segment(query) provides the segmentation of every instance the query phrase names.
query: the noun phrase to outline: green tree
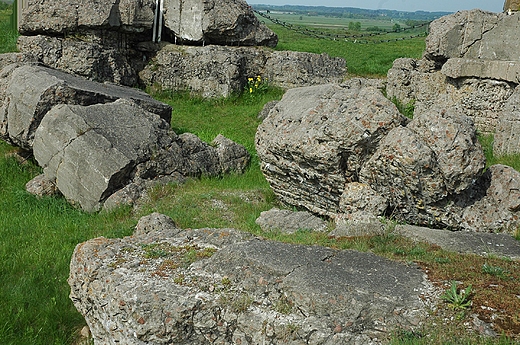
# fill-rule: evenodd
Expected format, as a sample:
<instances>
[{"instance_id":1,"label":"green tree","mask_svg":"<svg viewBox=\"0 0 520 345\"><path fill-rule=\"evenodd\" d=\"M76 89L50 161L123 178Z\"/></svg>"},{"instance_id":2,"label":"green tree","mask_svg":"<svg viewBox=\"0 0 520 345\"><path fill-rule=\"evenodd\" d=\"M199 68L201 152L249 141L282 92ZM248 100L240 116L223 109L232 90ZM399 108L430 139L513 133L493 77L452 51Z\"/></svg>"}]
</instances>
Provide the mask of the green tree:
<instances>
[{"instance_id":1,"label":"green tree","mask_svg":"<svg viewBox=\"0 0 520 345\"><path fill-rule=\"evenodd\" d=\"M393 31L400 31L401 29L401 28L400 24L396 23L393 25Z\"/></svg>"},{"instance_id":2,"label":"green tree","mask_svg":"<svg viewBox=\"0 0 520 345\"><path fill-rule=\"evenodd\" d=\"M349 22L348 27L349 30L352 31L360 31L361 29L361 23L359 22Z\"/></svg>"}]
</instances>

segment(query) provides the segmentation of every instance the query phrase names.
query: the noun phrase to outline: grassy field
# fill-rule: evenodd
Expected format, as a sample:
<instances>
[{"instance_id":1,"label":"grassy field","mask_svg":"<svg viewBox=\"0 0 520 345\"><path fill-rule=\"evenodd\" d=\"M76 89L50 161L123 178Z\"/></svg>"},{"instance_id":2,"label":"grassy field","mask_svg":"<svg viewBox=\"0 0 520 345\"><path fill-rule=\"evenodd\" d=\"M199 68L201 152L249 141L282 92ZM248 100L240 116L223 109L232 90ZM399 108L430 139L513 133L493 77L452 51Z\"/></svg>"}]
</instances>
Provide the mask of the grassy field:
<instances>
[{"instance_id":1,"label":"grassy field","mask_svg":"<svg viewBox=\"0 0 520 345\"><path fill-rule=\"evenodd\" d=\"M285 12L279 12L271 11L268 15L274 18L294 25L300 25L315 28L342 29L343 34L348 27L350 22L361 22L361 29L364 29L372 27L378 27L385 30L391 30L396 23L404 27L407 25L403 22L397 21L390 19L356 19L342 18L319 15L307 15L293 14Z\"/></svg>"},{"instance_id":2,"label":"grassy field","mask_svg":"<svg viewBox=\"0 0 520 345\"><path fill-rule=\"evenodd\" d=\"M341 40L319 39L290 30L285 27L267 22L266 24L279 35L279 42L276 48L278 50L287 50L302 51L314 53L326 53L334 57L343 57L346 61L349 75L377 77L382 77L386 76L387 71L391 68L394 60L398 58L405 57L420 58L425 48L425 41L423 37L385 43L357 43ZM391 34L385 39L393 39L403 36L398 34ZM375 36L371 40L381 40L381 36Z\"/></svg>"},{"instance_id":3,"label":"grassy field","mask_svg":"<svg viewBox=\"0 0 520 345\"><path fill-rule=\"evenodd\" d=\"M467 322L471 323L470 311L479 312L482 305L498 309L506 333L520 335L520 298L520 269L517 262L492 257L488 258L450 253L429 245L413 243L393 234L391 221L387 235L333 240L324 235L301 233L291 236L261 232L255 221L260 212L278 206L273 193L260 172L254 146L254 135L259 122L256 115L267 101L281 98L283 91L271 89L252 99L245 95L216 100L204 100L181 93L175 94L167 92L153 95L173 106L172 123L177 132L193 132L209 143L219 132L245 146L253 155L252 163L245 174L193 180L183 185L170 185L156 188L151 192L149 200L136 211L125 208L110 213L86 214L70 206L62 197L37 198L25 192L25 183L42 171L30 160L22 164L12 155L15 149L4 143L0 143L0 302L0 345L74 344L79 330L85 323L68 298L69 288L67 282L70 258L76 244L96 236L119 237L131 234L139 217L156 211L169 215L182 228L219 227L232 227L281 241L309 244L318 244L340 249L349 248L371 252L404 262L415 262L430 272L430 278L442 285L455 279L465 286L472 285L474 290L470 297L473 302L473 309L457 311L441 306L431 316L432 322L416 333L395 332L391 344L516 344L512 338L485 339L465 331ZM352 75L380 77L385 75L393 60L398 57L419 57L424 49L424 38L381 44L361 44L314 39L277 26L271 25L280 37L279 49L302 50L344 57ZM11 38L0 42L0 51L13 51L16 34L11 32ZM227 208L211 208L213 200L221 200ZM0 14L0 25L4 25L7 17ZM488 149L492 138L487 137ZM6 26L2 26L2 38Z\"/></svg>"}]
</instances>

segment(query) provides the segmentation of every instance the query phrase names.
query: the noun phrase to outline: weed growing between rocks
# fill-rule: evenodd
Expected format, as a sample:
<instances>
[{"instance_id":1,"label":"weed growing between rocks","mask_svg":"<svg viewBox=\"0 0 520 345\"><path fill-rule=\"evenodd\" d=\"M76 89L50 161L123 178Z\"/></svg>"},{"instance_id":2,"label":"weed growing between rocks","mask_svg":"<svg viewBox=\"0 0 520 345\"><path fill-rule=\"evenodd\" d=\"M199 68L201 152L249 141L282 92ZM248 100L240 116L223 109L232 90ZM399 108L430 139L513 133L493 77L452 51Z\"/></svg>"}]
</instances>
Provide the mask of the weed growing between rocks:
<instances>
[{"instance_id":1,"label":"weed growing between rocks","mask_svg":"<svg viewBox=\"0 0 520 345\"><path fill-rule=\"evenodd\" d=\"M259 98L266 94L269 90L269 83L267 78L259 76L255 77L249 77L243 93L243 97L244 97L250 101L254 101L254 100Z\"/></svg>"},{"instance_id":2,"label":"weed growing between rocks","mask_svg":"<svg viewBox=\"0 0 520 345\"><path fill-rule=\"evenodd\" d=\"M497 156L493 155L494 134L485 134L479 133L478 138L484 151L486 158L486 166L488 167L497 164L502 164L507 165L513 168L518 171L520 171L520 155L516 154ZM517 239L520 239L520 232L517 230Z\"/></svg>"},{"instance_id":3,"label":"weed growing between rocks","mask_svg":"<svg viewBox=\"0 0 520 345\"><path fill-rule=\"evenodd\" d=\"M453 281L451 283L451 287L444 292L441 296L441 299L445 301L451 309L456 310L465 310L470 308L472 304L471 297L472 293L473 293L471 285L463 289L458 289L457 282Z\"/></svg>"}]
</instances>

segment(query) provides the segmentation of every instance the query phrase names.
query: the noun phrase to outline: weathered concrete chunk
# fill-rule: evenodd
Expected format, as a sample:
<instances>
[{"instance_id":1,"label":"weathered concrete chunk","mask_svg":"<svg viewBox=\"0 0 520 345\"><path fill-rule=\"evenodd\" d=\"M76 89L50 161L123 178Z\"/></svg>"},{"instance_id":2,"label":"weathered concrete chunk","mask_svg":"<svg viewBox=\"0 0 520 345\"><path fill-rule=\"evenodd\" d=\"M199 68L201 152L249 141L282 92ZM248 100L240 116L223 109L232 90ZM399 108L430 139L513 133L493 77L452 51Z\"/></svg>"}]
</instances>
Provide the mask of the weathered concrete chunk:
<instances>
[{"instance_id":1,"label":"weathered concrete chunk","mask_svg":"<svg viewBox=\"0 0 520 345\"><path fill-rule=\"evenodd\" d=\"M26 191L31 194L40 197L46 196L50 196L58 194L59 192L53 180L48 178L45 174L41 174L26 183Z\"/></svg>"},{"instance_id":2,"label":"weathered concrete chunk","mask_svg":"<svg viewBox=\"0 0 520 345\"><path fill-rule=\"evenodd\" d=\"M405 104L414 101L415 115L425 112L432 106L454 107L473 120L478 130L485 134L494 132L502 109L509 98L513 93L517 84L509 81L485 78L485 76L462 77L454 79L446 76L440 69L434 70L424 70L420 67L425 65L427 60L399 59L394 62L393 68L389 70L388 75L387 93L390 98L395 98ZM507 72L502 71L494 73L495 76L501 75ZM505 66L504 64L496 63L495 65ZM448 68L451 62L447 62ZM487 60L481 63L486 64Z\"/></svg>"},{"instance_id":3,"label":"weathered concrete chunk","mask_svg":"<svg viewBox=\"0 0 520 345\"><path fill-rule=\"evenodd\" d=\"M30 36L20 36L18 40L18 48L25 55L49 67L57 69L98 82L109 82L129 86L136 86L138 81L137 73L142 67L149 54L136 50L128 51L127 46L135 47L139 44L137 40L116 32L85 31L72 36L59 37L42 35Z\"/></svg>"},{"instance_id":4,"label":"weathered concrete chunk","mask_svg":"<svg viewBox=\"0 0 520 345\"><path fill-rule=\"evenodd\" d=\"M514 259L520 259L520 242L515 240L511 235L503 233L481 233L462 231L452 231L407 225L397 225L395 231L399 234L416 241L431 243L437 245L446 250L462 253L472 253L487 257L492 255Z\"/></svg>"},{"instance_id":5,"label":"weathered concrete chunk","mask_svg":"<svg viewBox=\"0 0 520 345\"><path fill-rule=\"evenodd\" d=\"M258 75L262 75L275 85L284 88L290 88L332 83L341 83L345 78L347 70L345 60L341 58L332 58L326 54L315 54L303 52L283 51L275 51L267 56L267 60L264 67Z\"/></svg>"},{"instance_id":6,"label":"weathered concrete chunk","mask_svg":"<svg viewBox=\"0 0 520 345\"><path fill-rule=\"evenodd\" d=\"M261 77L263 82L267 82L271 85L286 88L330 83L343 81L346 73L345 60L340 58L332 58L324 54L320 55L309 53L269 51L261 48L251 47L235 47L213 46L196 47L180 46L170 44L163 47L139 75L145 85L166 89L183 91L187 89L205 97L226 97L243 91L249 77Z\"/></svg>"},{"instance_id":7,"label":"weathered concrete chunk","mask_svg":"<svg viewBox=\"0 0 520 345\"><path fill-rule=\"evenodd\" d=\"M325 85L293 89L288 91L277 105L271 110L270 114L259 127L256 136L256 145L258 154L262 162L261 168L274 191L282 202L299 207L304 207L312 212L324 215L337 214L340 197L346 183L356 181L360 169L378 147L379 143L389 131L407 122L391 102L382 95L381 91L367 80L354 79L342 85Z\"/></svg>"},{"instance_id":8,"label":"weathered concrete chunk","mask_svg":"<svg viewBox=\"0 0 520 345\"><path fill-rule=\"evenodd\" d=\"M516 154L520 153L520 87L517 87L513 95L508 100L504 106L500 114L494 135L493 150L494 155L499 156L510 154Z\"/></svg>"},{"instance_id":9,"label":"weathered concrete chunk","mask_svg":"<svg viewBox=\"0 0 520 345\"><path fill-rule=\"evenodd\" d=\"M340 212L348 213L352 213L360 211L369 213L378 216L384 215L388 207L388 200L370 187L370 185L357 182L350 182L345 185L345 188L340 198L339 207Z\"/></svg>"},{"instance_id":10,"label":"weathered concrete chunk","mask_svg":"<svg viewBox=\"0 0 520 345\"><path fill-rule=\"evenodd\" d=\"M168 146L171 142L169 125L157 115L145 111L130 101L120 100L113 103L87 106L75 105L58 105L50 110L43 119L35 132L33 149L35 158L48 178L54 179L61 193L68 199L79 204L85 211L94 211L99 209L102 203L108 196L128 182L136 165L148 160L157 148Z\"/></svg>"},{"instance_id":11,"label":"weathered concrete chunk","mask_svg":"<svg viewBox=\"0 0 520 345\"><path fill-rule=\"evenodd\" d=\"M465 197L468 206L464 209L462 217L462 224L466 229L479 232L492 232L498 229L512 233L520 226L520 173L512 168L504 165L494 165L489 168L476 183L473 189L467 192L471 194Z\"/></svg>"},{"instance_id":12,"label":"weathered concrete chunk","mask_svg":"<svg viewBox=\"0 0 520 345\"><path fill-rule=\"evenodd\" d=\"M183 231L177 234L167 230L160 230L121 239L98 238L78 245L73 255L70 273L71 298L77 308L86 318L96 345L118 342L126 344L165 344L174 343L199 345L211 343L234 344L290 343L295 344L377 344L394 329L414 330L427 315L427 300L436 299L433 287L422 272L416 268L383 259L372 254L334 250L322 247L285 244L251 239L250 235L230 229L201 229ZM195 262L184 260L186 252L191 252Z\"/></svg>"},{"instance_id":13,"label":"weathered concrete chunk","mask_svg":"<svg viewBox=\"0 0 520 345\"><path fill-rule=\"evenodd\" d=\"M278 231L289 234L294 233L300 230L303 231L313 231L322 232L327 229L327 222L316 216L306 211L300 211L296 212L288 210L282 210L275 208L268 211L265 211L261 213L259 218L256 219L256 223L260 226L263 231Z\"/></svg>"},{"instance_id":14,"label":"weathered concrete chunk","mask_svg":"<svg viewBox=\"0 0 520 345\"><path fill-rule=\"evenodd\" d=\"M171 107L163 103L156 101L148 95L138 90L115 85L101 84L85 80L57 70L35 65L23 65L12 72L5 92L8 102L6 109L5 124L1 126L3 130L0 134L3 138L25 149L31 149L34 138L34 133L45 115L52 107L58 104L77 104L86 106L94 104L112 102L118 99L127 99L131 100L146 110L157 114L169 123L171 115Z\"/></svg>"},{"instance_id":15,"label":"weathered concrete chunk","mask_svg":"<svg viewBox=\"0 0 520 345\"><path fill-rule=\"evenodd\" d=\"M451 58L492 59L509 61L518 59L519 48L513 40L508 39L503 30L515 32L517 29L519 18L515 16L510 16L500 13L485 12L481 10L476 9L469 11L460 11L451 15L445 16L433 21L430 25L430 31L426 41L426 49L425 53L428 58L439 61L445 61Z\"/></svg>"},{"instance_id":16,"label":"weathered concrete chunk","mask_svg":"<svg viewBox=\"0 0 520 345\"><path fill-rule=\"evenodd\" d=\"M520 83L520 61L505 61L485 60L454 58L450 58L442 67L442 73L451 78L478 77L488 79L493 79L516 83Z\"/></svg>"},{"instance_id":17,"label":"weathered concrete chunk","mask_svg":"<svg viewBox=\"0 0 520 345\"><path fill-rule=\"evenodd\" d=\"M238 144L220 134L211 143L216 149L222 173L243 173L248 166L251 158L250 154L247 151L244 146Z\"/></svg>"},{"instance_id":18,"label":"weathered concrete chunk","mask_svg":"<svg viewBox=\"0 0 520 345\"><path fill-rule=\"evenodd\" d=\"M448 193L459 193L470 187L481 174L485 167L486 160L480 143L477 138L476 131L473 121L455 108L432 107L427 111L417 115L407 127L420 136L428 146L433 150L436 160L441 172Z\"/></svg>"},{"instance_id":19,"label":"weathered concrete chunk","mask_svg":"<svg viewBox=\"0 0 520 345\"><path fill-rule=\"evenodd\" d=\"M370 186L388 200L390 209L394 211L396 217L402 217L407 221L414 224L420 224L426 220L420 218L427 204L434 203L446 197L448 193L435 153L424 141L421 137L409 128L395 128L381 142L378 149L363 166L359 173L359 181Z\"/></svg>"},{"instance_id":20,"label":"weathered concrete chunk","mask_svg":"<svg viewBox=\"0 0 520 345\"><path fill-rule=\"evenodd\" d=\"M483 133L494 133L502 110L520 80L520 52L516 34L520 27L520 17L515 14L494 13L476 10L458 12L433 21L430 26L430 32L426 40L426 49L421 60L405 59L396 60L392 69L388 73L388 84L387 91L390 98L394 97L404 103L414 101L416 114L426 111L433 105L442 103L445 107L457 107L465 114L473 119L479 131ZM430 69L421 68L430 64Z\"/></svg>"},{"instance_id":21,"label":"weathered concrete chunk","mask_svg":"<svg viewBox=\"0 0 520 345\"><path fill-rule=\"evenodd\" d=\"M121 32L127 34L134 34L147 33L147 39L151 40L157 1L151 0L109 0L92 2L83 0L68 1L64 0L58 0L50 2L43 0L36 0L29 3L23 14L20 32L24 35L45 34L52 36L89 30ZM259 45L276 46L278 40L276 34L256 18L251 8L243 0L165 0L163 4L164 10L164 30L164 37L172 39L177 38L189 43L200 43L234 45Z\"/></svg>"},{"instance_id":22,"label":"weathered concrete chunk","mask_svg":"<svg viewBox=\"0 0 520 345\"><path fill-rule=\"evenodd\" d=\"M171 30L173 34L180 39L191 42L204 42L209 44L230 45L264 45L274 47L278 41L277 36L257 19L249 5L245 1L239 0L166 0L164 4L165 8L165 27Z\"/></svg>"},{"instance_id":23,"label":"weathered concrete chunk","mask_svg":"<svg viewBox=\"0 0 520 345\"><path fill-rule=\"evenodd\" d=\"M30 34L39 33L56 34L77 31L82 28L113 29L126 29L130 31L141 31L152 28L154 15L153 12L155 4L154 0L142 0L138 1L128 0L122 0L87 1L77 0L73 1L61 0L57 0L50 2L43 0L32 0L24 11L22 17L22 21L20 30L22 34Z\"/></svg>"}]
</instances>

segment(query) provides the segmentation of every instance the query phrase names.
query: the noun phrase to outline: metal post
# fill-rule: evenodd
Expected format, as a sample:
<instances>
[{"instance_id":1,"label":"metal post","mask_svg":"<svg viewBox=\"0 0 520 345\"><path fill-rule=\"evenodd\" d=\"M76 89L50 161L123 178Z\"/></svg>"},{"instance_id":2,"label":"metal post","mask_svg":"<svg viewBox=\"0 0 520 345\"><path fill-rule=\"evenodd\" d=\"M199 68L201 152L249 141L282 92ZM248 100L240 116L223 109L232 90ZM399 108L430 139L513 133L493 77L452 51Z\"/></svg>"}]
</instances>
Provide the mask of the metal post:
<instances>
[{"instance_id":1,"label":"metal post","mask_svg":"<svg viewBox=\"0 0 520 345\"><path fill-rule=\"evenodd\" d=\"M163 0L156 0L156 4L154 16L153 32L152 41L155 42L160 42L161 40L163 21L163 13L164 9Z\"/></svg>"},{"instance_id":2,"label":"metal post","mask_svg":"<svg viewBox=\"0 0 520 345\"><path fill-rule=\"evenodd\" d=\"M153 26L153 30L152 41L155 42L156 42L156 38L157 26L158 18L159 4L159 0L156 0L155 3L154 20Z\"/></svg>"},{"instance_id":3,"label":"metal post","mask_svg":"<svg viewBox=\"0 0 520 345\"><path fill-rule=\"evenodd\" d=\"M164 12L163 0L159 0L160 6L159 16L158 21L158 29L157 38L157 42L161 42L162 33L163 21L163 10Z\"/></svg>"}]
</instances>

